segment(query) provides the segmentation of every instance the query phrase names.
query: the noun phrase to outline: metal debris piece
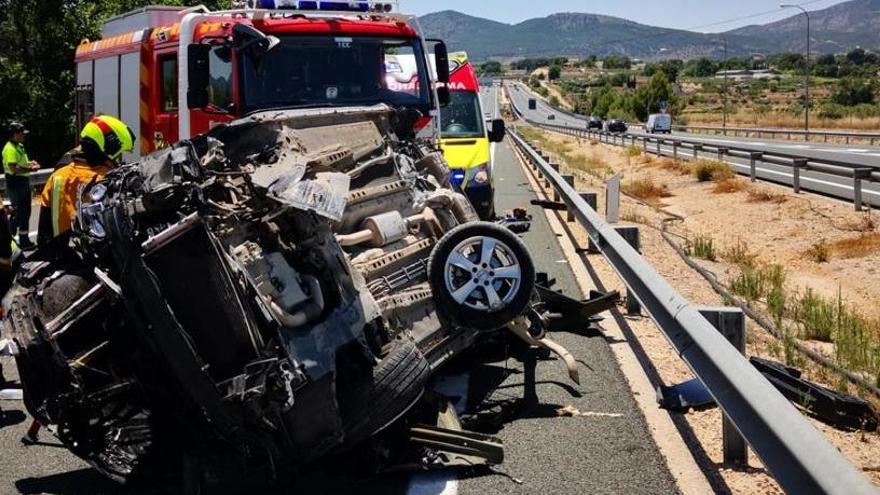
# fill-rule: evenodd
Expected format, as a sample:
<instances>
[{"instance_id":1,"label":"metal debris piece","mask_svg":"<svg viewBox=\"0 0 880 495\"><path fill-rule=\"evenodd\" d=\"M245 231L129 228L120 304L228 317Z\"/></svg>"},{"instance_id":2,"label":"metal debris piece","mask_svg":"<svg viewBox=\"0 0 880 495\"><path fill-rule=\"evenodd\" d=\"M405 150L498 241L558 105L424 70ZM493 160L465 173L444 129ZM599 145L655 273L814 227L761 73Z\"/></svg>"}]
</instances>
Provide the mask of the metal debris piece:
<instances>
[{"instance_id":1,"label":"metal debris piece","mask_svg":"<svg viewBox=\"0 0 880 495\"><path fill-rule=\"evenodd\" d=\"M623 417L623 414L619 413L608 413L589 411L581 411L572 405L568 405L556 410L557 416L562 417L594 417L617 418Z\"/></svg>"},{"instance_id":2,"label":"metal debris piece","mask_svg":"<svg viewBox=\"0 0 880 495\"><path fill-rule=\"evenodd\" d=\"M800 408L806 411L815 418L833 427L844 430L876 431L880 422L877 413L869 402L853 396L839 393L822 386L803 379L800 371L773 361L752 357L750 361L780 392ZM657 388L658 402L662 408L677 412L686 412L690 409L701 409L715 406L715 401L706 388L698 379L693 379L681 384L669 387L661 386Z\"/></svg>"},{"instance_id":3,"label":"metal debris piece","mask_svg":"<svg viewBox=\"0 0 880 495\"><path fill-rule=\"evenodd\" d=\"M878 417L877 413L868 402L853 396L839 393L803 379L799 370L768 360L752 357L749 361L784 395L796 405L807 411L817 419L833 427L845 430L854 430L875 431L878 427Z\"/></svg>"},{"instance_id":4,"label":"metal debris piece","mask_svg":"<svg viewBox=\"0 0 880 495\"><path fill-rule=\"evenodd\" d=\"M497 465L504 462L504 451L502 441L495 437L478 433L454 430L424 425L418 425L410 429L410 442L425 447L439 455L431 456L431 467L450 467L461 466L468 467L480 465Z\"/></svg>"}]
</instances>

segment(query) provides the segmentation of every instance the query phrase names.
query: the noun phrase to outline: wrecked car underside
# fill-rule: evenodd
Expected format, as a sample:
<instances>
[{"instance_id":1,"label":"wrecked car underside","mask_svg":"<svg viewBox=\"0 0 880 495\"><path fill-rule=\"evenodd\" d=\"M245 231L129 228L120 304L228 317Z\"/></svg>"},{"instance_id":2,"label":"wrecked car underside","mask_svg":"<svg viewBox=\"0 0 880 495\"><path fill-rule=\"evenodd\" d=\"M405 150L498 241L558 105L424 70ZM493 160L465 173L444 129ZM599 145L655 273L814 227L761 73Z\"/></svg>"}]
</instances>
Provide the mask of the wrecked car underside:
<instances>
[{"instance_id":1,"label":"wrecked car underside","mask_svg":"<svg viewBox=\"0 0 880 495\"><path fill-rule=\"evenodd\" d=\"M17 357L29 411L73 452L119 483L146 476L154 482L188 462L202 471L236 472L259 468L274 473L352 449L400 419L418 402L433 371L490 332L509 325L520 338L536 345L546 344L536 307L535 271L525 246L508 229L478 220L466 197L450 188L443 156L400 129L412 129L409 116L385 106L359 108L281 111L254 115L119 168L85 191L68 252L31 257L4 302L7 330L21 350Z\"/></svg>"}]
</instances>

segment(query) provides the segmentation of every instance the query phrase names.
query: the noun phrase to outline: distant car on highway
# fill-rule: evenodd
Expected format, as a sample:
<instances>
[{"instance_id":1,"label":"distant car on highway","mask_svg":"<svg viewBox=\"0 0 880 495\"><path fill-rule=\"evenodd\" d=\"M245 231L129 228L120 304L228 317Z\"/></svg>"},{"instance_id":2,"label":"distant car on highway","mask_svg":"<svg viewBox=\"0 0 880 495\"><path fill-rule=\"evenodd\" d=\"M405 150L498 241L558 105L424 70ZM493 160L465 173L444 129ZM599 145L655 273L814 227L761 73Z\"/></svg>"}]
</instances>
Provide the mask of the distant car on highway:
<instances>
[{"instance_id":1,"label":"distant car on highway","mask_svg":"<svg viewBox=\"0 0 880 495\"><path fill-rule=\"evenodd\" d=\"M594 116L590 116L587 121L587 129L592 129L603 130L603 122L601 118Z\"/></svg>"},{"instance_id":2,"label":"distant car on highway","mask_svg":"<svg viewBox=\"0 0 880 495\"><path fill-rule=\"evenodd\" d=\"M605 127L606 131L614 133L623 133L627 132L628 128L626 124L623 120L619 119L612 119L607 122Z\"/></svg>"},{"instance_id":3,"label":"distant car on highway","mask_svg":"<svg viewBox=\"0 0 880 495\"><path fill-rule=\"evenodd\" d=\"M547 120L555 120L556 118L557 117L553 114L549 114L547 117Z\"/></svg>"},{"instance_id":4,"label":"distant car on highway","mask_svg":"<svg viewBox=\"0 0 880 495\"><path fill-rule=\"evenodd\" d=\"M671 134L671 116L668 114L651 114L645 126L645 131L652 134L659 133Z\"/></svg>"},{"instance_id":5,"label":"distant car on highway","mask_svg":"<svg viewBox=\"0 0 880 495\"><path fill-rule=\"evenodd\" d=\"M534 110L537 108L537 104L535 99L534 98L530 98L528 101L528 106L529 110Z\"/></svg>"}]
</instances>

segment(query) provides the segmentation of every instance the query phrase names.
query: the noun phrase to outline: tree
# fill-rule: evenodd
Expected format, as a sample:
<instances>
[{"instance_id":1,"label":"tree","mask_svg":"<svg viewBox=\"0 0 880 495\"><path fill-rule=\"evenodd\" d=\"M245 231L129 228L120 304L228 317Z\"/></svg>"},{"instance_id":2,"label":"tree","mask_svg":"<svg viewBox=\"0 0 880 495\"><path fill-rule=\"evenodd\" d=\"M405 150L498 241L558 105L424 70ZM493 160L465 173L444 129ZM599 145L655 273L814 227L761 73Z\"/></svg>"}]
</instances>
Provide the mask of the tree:
<instances>
[{"instance_id":1,"label":"tree","mask_svg":"<svg viewBox=\"0 0 880 495\"><path fill-rule=\"evenodd\" d=\"M831 54L825 54L817 58L813 66L813 74L819 77L837 78L839 74L839 68L836 57Z\"/></svg>"},{"instance_id":2,"label":"tree","mask_svg":"<svg viewBox=\"0 0 880 495\"><path fill-rule=\"evenodd\" d=\"M685 76L701 78L714 76L719 69L717 64L709 58L703 57L702 58L691 60L686 63L682 72Z\"/></svg>"},{"instance_id":3,"label":"tree","mask_svg":"<svg viewBox=\"0 0 880 495\"><path fill-rule=\"evenodd\" d=\"M854 65L859 66L864 65L866 61L866 53L864 49L860 48L857 48L852 50L846 54L846 60Z\"/></svg>"},{"instance_id":4,"label":"tree","mask_svg":"<svg viewBox=\"0 0 880 495\"><path fill-rule=\"evenodd\" d=\"M652 77L657 71L661 71L665 73L669 81L673 82L677 81L678 76L685 64L680 60L665 60L655 63L646 64L644 71L644 75L647 77Z\"/></svg>"},{"instance_id":5,"label":"tree","mask_svg":"<svg viewBox=\"0 0 880 495\"><path fill-rule=\"evenodd\" d=\"M480 74L490 76L500 75L504 73L503 67L501 63L497 61L490 61L486 62L479 66L479 70Z\"/></svg>"},{"instance_id":6,"label":"tree","mask_svg":"<svg viewBox=\"0 0 880 495\"><path fill-rule=\"evenodd\" d=\"M550 81L554 81L559 79L561 75L562 67L558 65L554 65L549 68L548 74L548 78Z\"/></svg>"},{"instance_id":7,"label":"tree","mask_svg":"<svg viewBox=\"0 0 880 495\"><path fill-rule=\"evenodd\" d=\"M853 106L861 104L870 104L874 103L876 88L876 83L872 80L868 79L844 78L838 81L836 92L831 96L831 101L839 105L849 106Z\"/></svg>"},{"instance_id":8,"label":"tree","mask_svg":"<svg viewBox=\"0 0 880 495\"><path fill-rule=\"evenodd\" d=\"M623 55L610 55L604 58L604 63L603 67L606 69L631 69L631 60L627 56Z\"/></svg>"},{"instance_id":9,"label":"tree","mask_svg":"<svg viewBox=\"0 0 880 495\"><path fill-rule=\"evenodd\" d=\"M22 120L32 131L27 144L31 156L48 167L75 143L73 96L75 87L74 56L76 48L82 39L100 39L101 26L107 18L147 5L182 5L192 3L181 0L0 0L0 63L4 69L0 73L0 126L12 120ZM213 9L229 8L230 0L209 0L202 3Z\"/></svg>"},{"instance_id":10,"label":"tree","mask_svg":"<svg viewBox=\"0 0 880 495\"><path fill-rule=\"evenodd\" d=\"M770 57L771 64L776 66L780 71L803 71L806 65L806 60L804 54L788 53L781 54Z\"/></svg>"}]
</instances>

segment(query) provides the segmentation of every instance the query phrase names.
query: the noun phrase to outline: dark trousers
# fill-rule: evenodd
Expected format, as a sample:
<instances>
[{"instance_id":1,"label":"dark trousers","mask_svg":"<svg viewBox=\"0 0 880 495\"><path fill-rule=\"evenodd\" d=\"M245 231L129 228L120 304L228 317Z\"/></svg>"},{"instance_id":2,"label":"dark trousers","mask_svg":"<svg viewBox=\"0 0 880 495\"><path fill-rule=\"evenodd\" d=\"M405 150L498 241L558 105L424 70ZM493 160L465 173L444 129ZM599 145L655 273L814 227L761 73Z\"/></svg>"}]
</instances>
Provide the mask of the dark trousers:
<instances>
[{"instance_id":1,"label":"dark trousers","mask_svg":"<svg viewBox=\"0 0 880 495\"><path fill-rule=\"evenodd\" d=\"M29 177L10 175L6 174L6 188L8 196L14 210L14 215L10 222L10 226L13 231L25 232L29 231L29 225L31 213L31 187Z\"/></svg>"}]
</instances>

